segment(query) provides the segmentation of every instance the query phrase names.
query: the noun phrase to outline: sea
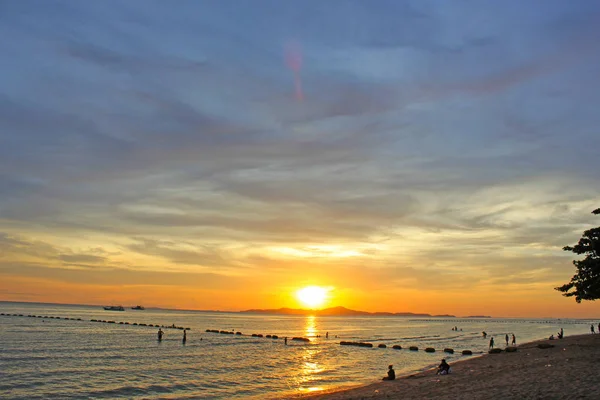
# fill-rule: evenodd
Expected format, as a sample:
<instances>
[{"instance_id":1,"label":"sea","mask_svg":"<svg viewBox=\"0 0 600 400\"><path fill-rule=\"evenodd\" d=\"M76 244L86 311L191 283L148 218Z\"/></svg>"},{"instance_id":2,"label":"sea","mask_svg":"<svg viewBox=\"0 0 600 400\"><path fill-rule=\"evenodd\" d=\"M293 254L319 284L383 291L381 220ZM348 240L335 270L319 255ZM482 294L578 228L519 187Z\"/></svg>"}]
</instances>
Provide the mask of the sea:
<instances>
[{"instance_id":1,"label":"sea","mask_svg":"<svg viewBox=\"0 0 600 400\"><path fill-rule=\"evenodd\" d=\"M559 319L360 317L293 316L169 310L159 309L107 311L98 306L0 302L0 399L278 399L293 398L303 394L372 383L385 375L389 364L393 364L397 375L406 375L433 368L444 357L449 363L487 353L490 337L494 338L496 347L505 348L505 335L515 334L518 344L555 335L562 328L566 335L589 333L591 320ZM372 343L373 347L339 345L341 341ZM157 332L160 326L165 333L162 341L157 341ZM188 328L186 343L182 340L184 328ZM472 350L473 356L463 355L462 350ZM443 349L454 349L454 354L444 353ZM214 330L234 333L213 333L206 330ZM310 341L292 340L296 336ZM436 352L424 352L429 346ZM418 347L417 352L408 348L412 346ZM489 335L483 339L483 330Z\"/></svg>"}]
</instances>

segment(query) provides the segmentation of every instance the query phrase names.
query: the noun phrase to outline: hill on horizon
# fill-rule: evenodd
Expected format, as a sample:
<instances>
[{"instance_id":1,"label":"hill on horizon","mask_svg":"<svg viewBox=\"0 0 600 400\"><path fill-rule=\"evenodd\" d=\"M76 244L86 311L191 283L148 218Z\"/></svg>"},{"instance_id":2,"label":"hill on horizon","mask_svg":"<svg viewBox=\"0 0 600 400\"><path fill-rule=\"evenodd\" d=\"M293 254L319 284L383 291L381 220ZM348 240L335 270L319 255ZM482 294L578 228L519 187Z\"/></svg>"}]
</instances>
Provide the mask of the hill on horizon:
<instances>
[{"instance_id":1,"label":"hill on horizon","mask_svg":"<svg viewBox=\"0 0 600 400\"><path fill-rule=\"evenodd\" d=\"M329 316L398 316L421 317L441 317L456 318L456 316L448 314L440 315L434 315L426 313L398 312L372 312L353 310L341 306L337 306L318 310L285 308L273 309L251 309L238 312L242 313L263 314L292 315L306 315Z\"/></svg>"}]
</instances>

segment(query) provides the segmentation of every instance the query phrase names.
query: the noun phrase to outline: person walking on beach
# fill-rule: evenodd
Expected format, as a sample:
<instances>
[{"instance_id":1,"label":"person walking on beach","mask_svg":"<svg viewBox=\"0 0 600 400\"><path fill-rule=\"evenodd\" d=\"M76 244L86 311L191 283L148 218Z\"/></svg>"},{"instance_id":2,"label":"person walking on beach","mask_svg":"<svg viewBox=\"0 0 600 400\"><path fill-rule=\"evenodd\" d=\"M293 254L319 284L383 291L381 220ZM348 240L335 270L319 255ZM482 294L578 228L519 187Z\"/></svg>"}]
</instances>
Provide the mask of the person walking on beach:
<instances>
[{"instance_id":1,"label":"person walking on beach","mask_svg":"<svg viewBox=\"0 0 600 400\"><path fill-rule=\"evenodd\" d=\"M382 378L382 380L395 380L395 372L393 368L393 365L389 365L387 375L386 377Z\"/></svg>"},{"instance_id":2,"label":"person walking on beach","mask_svg":"<svg viewBox=\"0 0 600 400\"><path fill-rule=\"evenodd\" d=\"M516 338L513 332L512 337L512 346L516 346Z\"/></svg>"},{"instance_id":3,"label":"person walking on beach","mask_svg":"<svg viewBox=\"0 0 600 400\"><path fill-rule=\"evenodd\" d=\"M158 341L162 341L162 338L164 333L160 327L157 333Z\"/></svg>"},{"instance_id":4,"label":"person walking on beach","mask_svg":"<svg viewBox=\"0 0 600 400\"><path fill-rule=\"evenodd\" d=\"M505 334L506 347L507 346L508 348L509 342L509 338L508 334Z\"/></svg>"},{"instance_id":5,"label":"person walking on beach","mask_svg":"<svg viewBox=\"0 0 600 400\"><path fill-rule=\"evenodd\" d=\"M493 336L492 336L489 343L489 348L492 349L494 348L494 340Z\"/></svg>"}]
</instances>

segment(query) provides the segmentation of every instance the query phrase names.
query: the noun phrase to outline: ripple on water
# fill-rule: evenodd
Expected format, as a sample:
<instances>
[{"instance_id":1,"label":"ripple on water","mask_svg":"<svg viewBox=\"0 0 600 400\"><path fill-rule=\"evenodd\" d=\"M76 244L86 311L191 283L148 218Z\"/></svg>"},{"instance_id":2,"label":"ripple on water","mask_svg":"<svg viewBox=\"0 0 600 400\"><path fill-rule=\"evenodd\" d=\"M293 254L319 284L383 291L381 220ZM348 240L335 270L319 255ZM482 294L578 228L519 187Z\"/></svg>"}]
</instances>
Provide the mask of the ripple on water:
<instances>
[{"instance_id":1,"label":"ripple on water","mask_svg":"<svg viewBox=\"0 0 600 400\"><path fill-rule=\"evenodd\" d=\"M14 399L85 398L136 399L161 397L177 399L190 398L213 398L217 399L248 398L263 399L266 393L283 393L296 394L316 388L330 388L346 384L370 382L384 374L388 364L394 364L398 374L425 368L439 362L442 348L469 349L477 352L487 349L488 341L481 338L480 332L515 332L520 341L545 337L558 331L562 322L546 323L514 323L510 321L457 321L464 332L450 331L451 323L433 320L412 322L404 318L352 318L326 317L309 320L303 317L263 318L234 314L202 313L187 313L159 310L137 315L137 322L184 325L192 327L187 344L181 345L181 331L167 330L162 344L157 342L155 328L88 322L93 318L110 318L100 310L89 307L12 305L15 313L80 317L89 321L54 320L43 321L37 318L0 317L0 329L3 333L0 397ZM282 339L277 340L236 335L206 334L204 329L218 326L243 332L263 332L285 337L316 335L309 344L296 345L290 342L285 346ZM349 337L357 341L372 340L389 345L387 349L349 348L338 344ZM391 344L415 345L420 348L433 347L439 352L430 353L391 349ZM568 333L577 333L578 323L568 325ZM451 360L462 359L461 354L442 355ZM589 324L581 325L581 333L588 333ZM330 334L329 341L323 337L327 330ZM4 313L7 306L0 302ZM19 311L16 307L28 309Z\"/></svg>"}]
</instances>

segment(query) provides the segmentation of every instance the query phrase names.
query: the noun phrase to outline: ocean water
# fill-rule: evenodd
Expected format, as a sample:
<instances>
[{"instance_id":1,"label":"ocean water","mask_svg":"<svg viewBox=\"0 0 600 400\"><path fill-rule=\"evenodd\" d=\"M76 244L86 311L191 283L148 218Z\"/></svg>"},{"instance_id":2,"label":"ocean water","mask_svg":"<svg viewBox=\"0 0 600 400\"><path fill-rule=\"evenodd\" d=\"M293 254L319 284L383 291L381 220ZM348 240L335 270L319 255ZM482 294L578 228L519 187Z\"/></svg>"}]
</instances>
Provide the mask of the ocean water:
<instances>
[{"instance_id":1,"label":"ocean water","mask_svg":"<svg viewBox=\"0 0 600 400\"><path fill-rule=\"evenodd\" d=\"M372 382L385 376L388 364L393 364L398 376L434 367L444 357L450 362L465 358L460 352L468 348L476 355L487 351L490 337L494 336L497 347L505 347L504 335L514 333L517 337L517 344L547 337L563 328L566 335L588 333L590 323L599 321L561 319L474 319L375 317L318 317L239 314L147 309L142 311L127 309L123 312L105 311L101 307L0 302L0 355L0 399L81 399L96 398L119 399L256 399L287 398L310 392ZM183 330L166 328L162 342L157 342L157 327L131 325L135 323L189 327L186 344L182 343ZM339 341L361 341L373 343L373 348L341 346ZM206 329L241 332L245 335L206 333ZM286 346L282 338L286 337L309 337L308 343L289 340ZM252 337L252 333L278 335L279 339ZM443 348L454 348L454 355L443 353ZM435 347L436 353L423 352L426 347ZM408 346L419 346L419 351L409 351ZM116 323L91 322L92 318ZM395 344L402 345L402 350L391 349ZM482 330L491 335L482 339ZM378 348L378 344L386 344L388 348Z\"/></svg>"}]
</instances>

